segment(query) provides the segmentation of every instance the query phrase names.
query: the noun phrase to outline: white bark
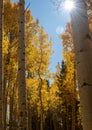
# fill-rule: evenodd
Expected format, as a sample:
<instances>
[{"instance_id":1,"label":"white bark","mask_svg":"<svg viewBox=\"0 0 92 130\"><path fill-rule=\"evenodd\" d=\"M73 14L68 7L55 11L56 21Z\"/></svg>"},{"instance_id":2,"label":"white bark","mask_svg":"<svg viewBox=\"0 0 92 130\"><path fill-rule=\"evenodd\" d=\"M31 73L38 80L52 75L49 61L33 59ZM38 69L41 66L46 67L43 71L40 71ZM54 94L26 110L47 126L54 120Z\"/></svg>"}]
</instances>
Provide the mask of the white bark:
<instances>
[{"instance_id":1,"label":"white bark","mask_svg":"<svg viewBox=\"0 0 92 130\"><path fill-rule=\"evenodd\" d=\"M26 100L26 87L25 72L25 15L24 8L25 2L24 0L20 0L19 5L19 37L18 52L18 91L19 95L18 93L19 99L19 130L27 130L27 115Z\"/></svg>"},{"instance_id":2,"label":"white bark","mask_svg":"<svg viewBox=\"0 0 92 130\"><path fill-rule=\"evenodd\" d=\"M87 11L86 4L85 0L75 0L76 4L75 3L76 8L71 12L71 18L73 34L74 43L75 51L75 56L77 72L78 81L80 96L81 110L82 116L83 130L92 130L92 40L90 36L89 28L88 24Z\"/></svg>"},{"instance_id":3,"label":"white bark","mask_svg":"<svg viewBox=\"0 0 92 130\"><path fill-rule=\"evenodd\" d=\"M3 0L0 0L0 130L2 130L3 126L3 115L2 117L3 113L3 109L2 108L3 104L3 100L2 95L3 97L2 88L3 78L2 74L3 76L2 69L2 49L3 35L3 25L2 27L3 23Z\"/></svg>"}]
</instances>

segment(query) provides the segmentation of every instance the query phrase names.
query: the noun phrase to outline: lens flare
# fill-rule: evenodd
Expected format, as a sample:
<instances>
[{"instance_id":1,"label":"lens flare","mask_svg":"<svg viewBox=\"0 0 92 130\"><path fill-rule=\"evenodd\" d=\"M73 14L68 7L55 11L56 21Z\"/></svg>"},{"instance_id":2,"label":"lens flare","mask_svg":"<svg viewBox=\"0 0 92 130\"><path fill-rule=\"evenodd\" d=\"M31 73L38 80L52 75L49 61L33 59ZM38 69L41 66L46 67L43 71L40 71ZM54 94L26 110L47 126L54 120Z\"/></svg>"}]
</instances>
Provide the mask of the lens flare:
<instances>
[{"instance_id":1,"label":"lens flare","mask_svg":"<svg viewBox=\"0 0 92 130\"><path fill-rule=\"evenodd\" d=\"M66 10L70 12L72 9L73 11L74 5L74 1L72 0L66 0L64 4L65 11Z\"/></svg>"}]
</instances>

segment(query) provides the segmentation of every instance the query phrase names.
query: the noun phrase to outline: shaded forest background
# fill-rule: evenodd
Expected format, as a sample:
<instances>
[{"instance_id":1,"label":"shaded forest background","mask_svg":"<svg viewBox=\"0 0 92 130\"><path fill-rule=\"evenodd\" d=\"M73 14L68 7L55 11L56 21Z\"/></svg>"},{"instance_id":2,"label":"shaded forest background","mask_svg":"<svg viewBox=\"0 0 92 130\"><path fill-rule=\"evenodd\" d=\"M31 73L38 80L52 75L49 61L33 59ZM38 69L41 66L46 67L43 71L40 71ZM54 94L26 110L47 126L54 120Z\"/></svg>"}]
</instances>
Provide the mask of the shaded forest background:
<instances>
[{"instance_id":1,"label":"shaded forest background","mask_svg":"<svg viewBox=\"0 0 92 130\"><path fill-rule=\"evenodd\" d=\"M40 125L42 124L44 130L82 130L81 116L80 107L80 101L78 89L78 85L76 75L74 56L74 50L72 36L71 23L67 23L65 32L58 37L62 39L63 49L63 59L61 63L57 63L56 69L58 69L54 75L50 72L49 68L50 60L50 56L54 53L52 49L53 41L51 37L45 32L44 27L40 27L38 18L35 22L30 10L26 9L25 12L25 26L26 30L25 34L26 40L26 79L27 97L27 101L28 123L28 130L40 130ZM3 114L4 126L4 130L17 130L19 121L18 114L18 81L17 83L18 75L18 56L17 52L18 46L18 28L19 30L18 19L19 7L18 3L13 3L9 0L4 1L4 35L3 44L4 76L4 80L3 97L4 95L3 104ZM88 9L89 25L92 34L92 12L89 5ZM50 78L53 81L50 85L50 81L49 83Z\"/></svg>"}]
</instances>

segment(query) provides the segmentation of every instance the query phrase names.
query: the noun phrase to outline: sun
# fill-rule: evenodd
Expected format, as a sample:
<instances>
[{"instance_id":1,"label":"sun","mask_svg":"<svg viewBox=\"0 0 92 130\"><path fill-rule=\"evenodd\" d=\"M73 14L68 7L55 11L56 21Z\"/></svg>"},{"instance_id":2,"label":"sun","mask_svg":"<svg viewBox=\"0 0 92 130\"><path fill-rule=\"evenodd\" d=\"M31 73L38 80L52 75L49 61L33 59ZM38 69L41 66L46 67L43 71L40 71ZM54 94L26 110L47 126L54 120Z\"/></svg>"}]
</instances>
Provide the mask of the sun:
<instances>
[{"instance_id":1,"label":"sun","mask_svg":"<svg viewBox=\"0 0 92 130\"><path fill-rule=\"evenodd\" d=\"M65 10L69 11L69 13L72 9L73 11L74 5L74 1L72 0L65 0L64 6Z\"/></svg>"}]
</instances>

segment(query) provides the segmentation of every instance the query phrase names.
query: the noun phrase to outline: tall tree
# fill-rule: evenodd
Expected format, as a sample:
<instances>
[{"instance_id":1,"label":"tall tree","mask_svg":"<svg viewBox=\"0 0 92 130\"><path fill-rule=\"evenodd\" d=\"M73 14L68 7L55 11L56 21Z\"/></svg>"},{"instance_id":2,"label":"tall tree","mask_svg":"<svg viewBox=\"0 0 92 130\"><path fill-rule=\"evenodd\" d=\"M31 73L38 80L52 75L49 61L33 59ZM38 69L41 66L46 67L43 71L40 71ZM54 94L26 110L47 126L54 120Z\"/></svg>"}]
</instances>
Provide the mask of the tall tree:
<instances>
[{"instance_id":1,"label":"tall tree","mask_svg":"<svg viewBox=\"0 0 92 130\"><path fill-rule=\"evenodd\" d=\"M43 86L42 82L41 71L40 73L41 69L42 64L41 66L42 63L43 55L42 45L43 43L42 30L41 28L40 39L40 47L39 45L40 51L40 59L38 71L39 81L39 90L40 104L40 130L43 130L43 109L42 96L42 84Z\"/></svg>"},{"instance_id":2,"label":"tall tree","mask_svg":"<svg viewBox=\"0 0 92 130\"><path fill-rule=\"evenodd\" d=\"M24 0L20 0L19 3L19 37L18 52L18 91L19 107L19 130L27 130L27 115L26 100L26 87L25 72L25 12L24 10L25 6L25 2Z\"/></svg>"},{"instance_id":3,"label":"tall tree","mask_svg":"<svg viewBox=\"0 0 92 130\"><path fill-rule=\"evenodd\" d=\"M60 35L62 39L63 49L63 57L65 61L65 67L64 67L63 63L61 68L65 71L63 75L62 71L63 72L62 70L60 75L59 73L60 76L58 76L58 83L59 81L58 85L60 86L62 94L63 95L60 95L64 97L63 101L67 102L65 103L65 107L68 112L69 113L66 113L70 119L68 120L70 121L66 120L66 123L71 124L71 126L67 127L73 130L77 129L81 129L81 124L80 116L79 107L77 107L77 105L79 101L78 97L79 97L76 81L76 75L75 77L76 72L75 65L74 57L75 59L74 53L74 49L72 35L71 23L68 22L66 26L66 32L61 35ZM66 96L66 101L65 99ZM80 125L78 125L79 123Z\"/></svg>"},{"instance_id":4,"label":"tall tree","mask_svg":"<svg viewBox=\"0 0 92 130\"><path fill-rule=\"evenodd\" d=\"M92 93L92 76L90 75L92 72L92 40L90 36L89 26L88 21L87 10L86 1L84 0L76 0L75 2L75 6L76 6L72 12L71 13L71 20L72 24L73 36L75 51L75 58L77 71L78 83L80 95L81 111L82 114L83 130L92 130L92 99L91 101Z\"/></svg>"},{"instance_id":5,"label":"tall tree","mask_svg":"<svg viewBox=\"0 0 92 130\"><path fill-rule=\"evenodd\" d=\"M2 130L3 126L3 116L2 118L3 112L3 108L2 110L3 102L3 96L2 98L3 94L2 91L3 87L2 89L3 82L3 78L2 67L2 49L3 35L3 0L0 0L0 129Z\"/></svg>"}]
</instances>

